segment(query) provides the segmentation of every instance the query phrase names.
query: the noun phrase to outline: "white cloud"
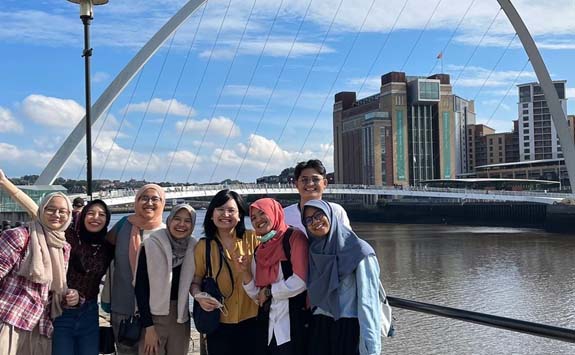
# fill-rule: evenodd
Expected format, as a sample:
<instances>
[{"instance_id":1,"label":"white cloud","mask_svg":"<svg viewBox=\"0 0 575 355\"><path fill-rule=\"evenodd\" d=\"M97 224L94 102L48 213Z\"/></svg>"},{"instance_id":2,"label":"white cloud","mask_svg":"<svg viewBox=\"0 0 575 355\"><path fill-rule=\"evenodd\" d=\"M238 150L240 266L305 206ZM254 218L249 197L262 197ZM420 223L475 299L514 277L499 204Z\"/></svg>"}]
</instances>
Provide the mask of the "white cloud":
<instances>
[{"instance_id":1,"label":"white cloud","mask_svg":"<svg viewBox=\"0 0 575 355\"><path fill-rule=\"evenodd\" d=\"M294 58L309 55L315 55L320 51L322 54L336 52L333 48L325 45L323 46L319 43L306 42L300 41L293 42L293 40L281 39L272 39L267 42L260 40L243 40L238 50L238 54L259 55L263 49L263 54L274 57L284 57L289 55L291 59ZM218 48L213 51L208 50L200 52L200 57L205 58L210 57L210 52L213 59L231 59L236 51L237 43L228 43L222 48Z\"/></svg>"},{"instance_id":2,"label":"white cloud","mask_svg":"<svg viewBox=\"0 0 575 355\"><path fill-rule=\"evenodd\" d=\"M248 139L248 143L238 143L235 148L223 150L219 148L214 150L211 158L212 162L219 162L219 167L231 167L238 168L243 161L241 175L244 180L254 179L264 174L277 174L287 167L295 166L298 161L309 159L322 159L328 170L333 169L333 145L322 144L314 149L309 149L301 153L290 151L280 146L273 140L259 135L251 134Z\"/></svg>"},{"instance_id":3,"label":"white cloud","mask_svg":"<svg viewBox=\"0 0 575 355\"><path fill-rule=\"evenodd\" d=\"M93 74L92 79L93 83L100 83L108 81L110 78L110 74L105 72L97 72Z\"/></svg>"},{"instance_id":4,"label":"white cloud","mask_svg":"<svg viewBox=\"0 0 575 355\"><path fill-rule=\"evenodd\" d=\"M130 112L146 112L158 114L166 114L169 109L169 114L173 115L186 117L195 115L195 110L191 107L178 101L175 99L171 99L165 100L158 98L153 98L151 101L132 104L127 105L123 110Z\"/></svg>"},{"instance_id":5,"label":"white cloud","mask_svg":"<svg viewBox=\"0 0 575 355\"><path fill-rule=\"evenodd\" d=\"M29 149L21 149L13 145L5 143L0 142L0 161L20 163L25 162L27 166L41 167L42 169L52 157L53 153L42 150L37 151Z\"/></svg>"},{"instance_id":6,"label":"white cloud","mask_svg":"<svg viewBox=\"0 0 575 355\"><path fill-rule=\"evenodd\" d=\"M497 87L501 86L506 87L512 84L517 77L516 85L517 84L527 81L537 80L534 72L525 70L522 72L518 70L496 71L491 72L491 69L489 69L477 66L469 66L465 68L463 66L455 65L450 65L446 67L446 71L450 73L452 77L452 85L459 87ZM466 69L462 72L460 71Z\"/></svg>"},{"instance_id":7,"label":"white cloud","mask_svg":"<svg viewBox=\"0 0 575 355\"><path fill-rule=\"evenodd\" d=\"M21 106L22 112L33 121L46 126L73 128L84 116L86 110L74 100L64 99L35 94L32 94L24 99Z\"/></svg>"},{"instance_id":8,"label":"white cloud","mask_svg":"<svg viewBox=\"0 0 575 355\"><path fill-rule=\"evenodd\" d=\"M186 132L199 132L203 134L207 130L207 134L212 134L225 136L236 137L240 135L240 128L230 119L226 117L221 116L210 119L179 121L176 124L176 128L180 133L183 129Z\"/></svg>"},{"instance_id":9,"label":"white cloud","mask_svg":"<svg viewBox=\"0 0 575 355\"><path fill-rule=\"evenodd\" d=\"M13 115L11 111L0 106L0 133L5 133L12 132L19 133L23 131L23 127L16 119Z\"/></svg>"},{"instance_id":10,"label":"white cloud","mask_svg":"<svg viewBox=\"0 0 575 355\"><path fill-rule=\"evenodd\" d=\"M184 167L189 169L190 165L194 163L199 163L203 161L203 159L195 154L189 151L183 150L175 152L171 152L167 155L169 159L172 163L172 165Z\"/></svg>"}]
</instances>

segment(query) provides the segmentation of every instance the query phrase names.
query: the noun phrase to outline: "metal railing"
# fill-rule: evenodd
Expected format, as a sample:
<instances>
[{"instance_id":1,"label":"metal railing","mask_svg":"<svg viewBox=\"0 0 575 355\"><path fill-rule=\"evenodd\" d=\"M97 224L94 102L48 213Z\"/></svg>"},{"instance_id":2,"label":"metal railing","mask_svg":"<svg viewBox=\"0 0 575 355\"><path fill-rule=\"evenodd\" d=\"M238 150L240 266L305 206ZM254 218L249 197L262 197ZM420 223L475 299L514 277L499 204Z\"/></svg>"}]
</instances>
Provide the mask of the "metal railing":
<instances>
[{"instance_id":1,"label":"metal railing","mask_svg":"<svg viewBox=\"0 0 575 355\"><path fill-rule=\"evenodd\" d=\"M453 308L388 296L389 304L393 307L440 316L502 329L563 341L568 342L575 343L575 330L542 324L475 312Z\"/></svg>"}]
</instances>

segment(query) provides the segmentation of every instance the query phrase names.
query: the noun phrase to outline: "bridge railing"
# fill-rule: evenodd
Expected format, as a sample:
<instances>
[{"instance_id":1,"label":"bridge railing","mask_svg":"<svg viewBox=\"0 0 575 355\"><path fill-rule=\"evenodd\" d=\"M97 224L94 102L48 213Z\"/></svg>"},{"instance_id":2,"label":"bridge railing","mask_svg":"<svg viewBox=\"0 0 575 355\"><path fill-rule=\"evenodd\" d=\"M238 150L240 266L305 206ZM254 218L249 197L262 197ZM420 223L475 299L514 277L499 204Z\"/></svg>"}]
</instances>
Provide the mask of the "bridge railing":
<instances>
[{"instance_id":1,"label":"bridge railing","mask_svg":"<svg viewBox=\"0 0 575 355\"><path fill-rule=\"evenodd\" d=\"M430 314L434 315L483 325L548 338L568 342L575 343L575 330L542 324L520 320L453 308L399 298L388 296L387 298L391 306L408 310Z\"/></svg>"},{"instance_id":2,"label":"bridge railing","mask_svg":"<svg viewBox=\"0 0 575 355\"><path fill-rule=\"evenodd\" d=\"M431 195L435 193L444 193L455 194L454 198L463 198L470 195L480 196L484 195L505 196L521 196L554 199L573 198L572 194L548 192L492 190L477 190L457 188L417 187L418 186L400 187L381 186L365 185L333 184L328 186L325 192L327 194L343 190L358 194L369 192L368 194L394 195L404 195L408 192L421 193L421 195ZM218 191L222 189L227 188L241 192L288 192L295 191L295 184L237 184L233 185L219 184L212 185L197 185L165 187L166 193L191 192L196 191L207 192ZM137 190L133 189L122 189L118 190L100 191L94 193L94 197L107 199L114 198L122 198L135 196Z\"/></svg>"}]
</instances>

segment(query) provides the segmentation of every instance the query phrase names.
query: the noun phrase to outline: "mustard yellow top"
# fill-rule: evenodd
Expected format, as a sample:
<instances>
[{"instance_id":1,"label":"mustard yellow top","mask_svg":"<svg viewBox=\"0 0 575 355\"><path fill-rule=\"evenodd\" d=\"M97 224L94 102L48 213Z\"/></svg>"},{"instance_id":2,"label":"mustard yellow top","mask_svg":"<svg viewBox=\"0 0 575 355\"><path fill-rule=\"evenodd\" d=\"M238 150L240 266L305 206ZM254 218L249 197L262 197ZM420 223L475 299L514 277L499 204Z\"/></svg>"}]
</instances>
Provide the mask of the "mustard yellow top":
<instances>
[{"instance_id":1,"label":"mustard yellow top","mask_svg":"<svg viewBox=\"0 0 575 355\"><path fill-rule=\"evenodd\" d=\"M247 319L255 317L258 311L258 305L246 294L242 285L242 275L235 270L229 251L224 248L224 255L231 269L234 282L233 293L231 280L228 269L224 263L216 281L224 297L224 304L228 314L221 313L220 323L235 324ZM253 255L255 249L259 242L254 231L250 230L246 230L242 239L236 238L233 251L239 255ZM195 261L195 277L199 278L203 278L207 273L205 258L205 252L206 240L202 239L197 244L194 251ZM220 268L220 259L218 246L216 241L212 240L210 253L211 259L212 276L215 278Z\"/></svg>"}]
</instances>

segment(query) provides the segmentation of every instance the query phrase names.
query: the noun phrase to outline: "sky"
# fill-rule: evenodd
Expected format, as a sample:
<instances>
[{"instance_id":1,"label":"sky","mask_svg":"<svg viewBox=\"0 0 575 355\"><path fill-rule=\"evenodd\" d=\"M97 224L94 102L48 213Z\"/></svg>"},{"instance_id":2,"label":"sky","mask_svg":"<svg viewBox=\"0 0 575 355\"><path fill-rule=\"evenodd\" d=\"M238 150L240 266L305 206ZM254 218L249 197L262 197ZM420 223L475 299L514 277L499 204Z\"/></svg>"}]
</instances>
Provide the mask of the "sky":
<instances>
[{"instance_id":1,"label":"sky","mask_svg":"<svg viewBox=\"0 0 575 355\"><path fill-rule=\"evenodd\" d=\"M93 127L93 178L203 183L232 179L253 183L260 176L277 174L303 160L321 158L330 172L333 168L332 110L334 93L355 90L359 98L379 93L380 76L391 71L404 71L409 75L427 76L442 71L451 75L454 94L476 101L477 123L487 124L498 132L510 131L517 116L517 84L537 81L528 59L506 16L495 0L208 0L164 44ZM9 177L40 173L85 113L83 35L78 5L62 0L1 0L0 5L0 166ZM94 50L91 62L92 104L144 44L188 1L182 0L111 0L107 5L95 7L90 39ZM517 0L513 2L534 37L553 80L567 80L568 114L575 114L575 0ZM85 179L85 141L81 142L59 176L72 179Z\"/></svg>"}]
</instances>

